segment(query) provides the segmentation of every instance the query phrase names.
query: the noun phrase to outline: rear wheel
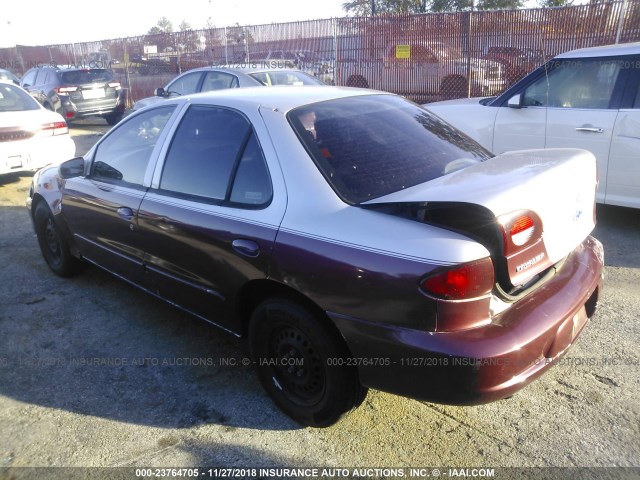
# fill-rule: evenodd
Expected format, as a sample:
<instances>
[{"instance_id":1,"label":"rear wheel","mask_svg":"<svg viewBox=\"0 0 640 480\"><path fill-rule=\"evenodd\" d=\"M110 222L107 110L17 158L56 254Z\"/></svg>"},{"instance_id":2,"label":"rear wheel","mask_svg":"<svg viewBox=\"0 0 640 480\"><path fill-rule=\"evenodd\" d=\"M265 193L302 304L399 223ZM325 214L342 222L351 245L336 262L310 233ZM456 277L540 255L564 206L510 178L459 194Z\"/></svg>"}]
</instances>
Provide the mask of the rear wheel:
<instances>
[{"instance_id":1,"label":"rear wheel","mask_svg":"<svg viewBox=\"0 0 640 480\"><path fill-rule=\"evenodd\" d=\"M350 77L349 77L347 81L347 86L351 87L364 88L370 88L369 84L365 78L361 75L354 75Z\"/></svg>"},{"instance_id":2,"label":"rear wheel","mask_svg":"<svg viewBox=\"0 0 640 480\"><path fill-rule=\"evenodd\" d=\"M440 95L442 99L454 99L466 97L468 96L468 91L467 80L462 77L447 77L442 83L440 89Z\"/></svg>"},{"instance_id":3,"label":"rear wheel","mask_svg":"<svg viewBox=\"0 0 640 480\"><path fill-rule=\"evenodd\" d=\"M104 117L108 124L108 125L113 126L117 124L123 117L123 113L114 113L116 114L111 114L107 115Z\"/></svg>"},{"instance_id":4,"label":"rear wheel","mask_svg":"<svg viewBox=\"0 0 640 480\"><path fill-rule=\"evenodd\" d=\"M49 267L53 272L62 277L68 277L73 275L79 271L83 263L71 254L67 243L55 222L53 215L48 207L44 202L40 202L35 209L34 218L35 228L40 248L44 258Z\"/></svg>"},{"instance_id":5,"label":"rear wheel","mask_svg":"<svg viewBox=\"0 0 640 480\"><path fill-rule=\"evenodd\" d=\"M257 366L260 380L277 405L287 414L301 424L316 427L326 427L335 423L344 415L359 405L365 397L368 390L360 385L356 368L348 363L350 356L347 348L339 334L318 315L299 304L286 299L270 299L259 305L252 315L249 332L252 355Z\"/></svg>"}]
</instances>

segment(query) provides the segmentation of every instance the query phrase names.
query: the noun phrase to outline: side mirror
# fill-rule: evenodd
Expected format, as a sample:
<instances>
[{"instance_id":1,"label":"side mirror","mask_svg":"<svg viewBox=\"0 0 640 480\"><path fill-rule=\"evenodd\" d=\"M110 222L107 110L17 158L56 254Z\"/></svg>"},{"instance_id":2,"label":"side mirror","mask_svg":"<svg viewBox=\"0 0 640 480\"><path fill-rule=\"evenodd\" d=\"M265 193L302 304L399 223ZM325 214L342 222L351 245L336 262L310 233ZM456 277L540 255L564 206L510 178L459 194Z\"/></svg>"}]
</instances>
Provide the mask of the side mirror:
<instances>
[{"instance_id":1,"label":"side mirror","mask_svg":"<svg viewBox=\"0 0 640 480\"><path fill-rule=\"evenodd\" d=\"M167 93L163 87L160 87L155 90L155 95L159 97L162 97L167 96Z\"/></svg>"},{"instance_id":2,"label":"side mirror","mask_svg":"<svg viewBox=\"0 0 640 480\"><path fill-rule=\"evenodd\" d=\"M510 108L514 108L518 109L522 108L522 98L521 94L517 94L513 96L507 101L507 106Z\"/></svg>"},{"instance_id":3,"label":"side mirror","mask_svg":"<svg viewBox=\"0 0 640 480\"><path fill-rule=\"evenodd\" d=\"M64 179L68 179L78 177L84 175L84 167L85 163L83 157L77 157L70 160L66 161L61 164L59 168L60 176Z\"/></svg>"}]
</instances>

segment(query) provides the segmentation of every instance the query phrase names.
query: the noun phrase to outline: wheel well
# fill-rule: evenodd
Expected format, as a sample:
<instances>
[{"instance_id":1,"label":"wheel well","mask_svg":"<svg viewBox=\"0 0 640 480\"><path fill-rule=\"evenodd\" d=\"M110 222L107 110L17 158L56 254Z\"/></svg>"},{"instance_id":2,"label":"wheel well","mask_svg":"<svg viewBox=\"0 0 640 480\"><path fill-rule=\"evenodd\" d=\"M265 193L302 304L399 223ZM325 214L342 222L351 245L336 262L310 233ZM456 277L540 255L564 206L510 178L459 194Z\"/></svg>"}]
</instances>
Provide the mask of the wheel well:
<instances>
[{"instance_id":1,"label":"wheel well","mask_svg":"<svg viewBox=\"0 0 640 480\"><path fill-rule=\"evenodd\" d=\"M347 81L347 86L353 87L364 88L369 88L369 84L365 77L360 74L350 75Z\"/></svg>"},{"instance_id":2,"label":"wheel well","mask_svg":"<svg viewBox=\"0 0 640 480\"><path fill-rule=\"evenodd\" d=\"M36 209L41 202L45 202L46 204L46 201L43 196L37 193L34 193L32 200L31 208L29 212L33 219L34 215Z\"/></svg>"},{"instance_id":3,"label":"wheel well","mask_svg":"<svg viewBox=\"0 0 640 480\"><path fill-rule=\"evenodd\" d=\"M466 77L465 77L461 75L451 75L444 78L441 83L441 86L449 82L454 81L461 81L466 83L467 81Z\"/></svg>"},{"instance_id":4,"label":"wheel well","mask_svg":"<svg viewBox=\"0 0 640 480\"><path fill-rule=\"evenodd\" d=\"M327 316L323 309L310 299L292 288L280 283L270 280L254 280L243 287L238 295L236 303L237 307L237 313L241 323L241 336L247 336L249 323L253 310L263 301L271 297L276 297L288 299L301 305L307 308L316 314L319 318L326 319L326 323L332 326L341 337L339 331Z\"/></svg>"}]
</instances>

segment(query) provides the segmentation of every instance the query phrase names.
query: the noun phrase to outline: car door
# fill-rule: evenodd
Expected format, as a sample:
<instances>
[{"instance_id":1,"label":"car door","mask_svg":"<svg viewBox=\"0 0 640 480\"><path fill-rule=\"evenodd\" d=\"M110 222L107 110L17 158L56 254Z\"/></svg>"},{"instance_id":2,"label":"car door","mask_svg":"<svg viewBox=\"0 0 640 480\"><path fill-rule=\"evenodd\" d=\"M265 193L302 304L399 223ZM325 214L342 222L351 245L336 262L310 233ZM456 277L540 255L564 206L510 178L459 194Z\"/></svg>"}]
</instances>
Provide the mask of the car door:
<instances>
[{"instance_id":1,"label":"car door","mask_svg":"<svg viewBox=\"0 0 640 480\"><path fill-rule=\"evenodd\" d=\"M609 154L614 126L618 113L620 102L621 84L626 80L624 64L616 59L605 58L573 59L561 62L550 75L548 82L548 97L545 148L572 147L587 149L596 156L599 176L599 183L597 193L597 202L604 202L608 176Z\"/></svg>"},{"instance_id":2,"label":"car door","mask_svg":"<svg viewBox=\"0 0 640 480\"><path fill-rule=\"evenodd\" d=\"M507 151L527 149L544 148L545 144L547 113L547 76L541 76L519 93L520 97L518 108L512 108L504 104L499 108L495 118L493 144L490 148L494 153L499 154Z\"/></svg>"},{"instance_id":3,"label":"car door","mask_svg":"<svg viewBox=\"0 0 640 480\"><path fill-rule=\"evenodd\" d=\"M622 103L613 131L606 185L605 203L630 207L640 208L640 57L631 57L626 63L631 67L630 76Z\"/></svg>"},{"instance_id":4,"label":"car door","mask_svg":"<svg viewBox=\"0 0 640 480\"><path fill-rule=\"evenodd\" d=\"M193 313L231 331L238 331L229 313L230 307L235 305L239 289L248 282L267 277L272 247L285 209L286 199L283 186L273 189L274 168L268 168L266 158L276 159L266 133L259 135L260 129L243 114L233 109L204 105L191 105L183 117L165 153L163 167L156 172L152 186L140 206L139 225L145 239L145 263L157 294Z\"/></svg>"},{"instance_id":5,"label":"car door","mask_svg":"<svg viewBox=\"0 0 640 480\"><path fill-rule=\"evenodd\" d=\"M497 115L494 132L494 153L501 153L505 151L532 148L582 148L590 151L597 157L600 182L597 197L600 202L604 201L610 147L613 129L618 113L622 89L627 73L624 63L614 58L571 58L555 60L548 65L545 73L536 77L519 92L520 97L519 108L501 107Z\"/></svg>"},{"instance_id":6,"label":"car door","mask_svg":"<svg viewBox=\"0 0 640 480\"><path fill-rule=\"evenodd\" d=\"M67 180L62 195L62 213L84 258L136 284L144 286L143 255L137 217L140 204L150 182L156 153L166 133L165 128L175 110L175 104L149 110L126 120L100 142L94 150L88 175Z\"/></svg>"}]
</instances>

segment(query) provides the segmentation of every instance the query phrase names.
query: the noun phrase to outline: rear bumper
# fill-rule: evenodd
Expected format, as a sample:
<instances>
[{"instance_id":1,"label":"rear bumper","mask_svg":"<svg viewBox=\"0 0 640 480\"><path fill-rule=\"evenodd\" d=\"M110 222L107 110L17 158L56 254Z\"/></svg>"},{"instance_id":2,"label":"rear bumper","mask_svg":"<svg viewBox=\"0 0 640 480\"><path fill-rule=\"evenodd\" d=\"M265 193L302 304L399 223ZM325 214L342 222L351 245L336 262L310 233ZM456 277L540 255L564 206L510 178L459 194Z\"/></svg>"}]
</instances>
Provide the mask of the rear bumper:
<instances>
[{"instance_id":1,"label":"rear bumper","mask_svg":"<svg viewBox=\"0 0 640 480\"><path fill-rule=\"evenodd\" d=\"M117 97L112 99L107 99L94 102L74 103L69 97L62 100L62 114L66 120L71 120L90 116L101 115L107 115L124 113L126 105L126 90L120 90Z\"/></svg>"},{"instance_id":2,"label":"rear bumper","mask_svg":"<svg viewBox=\"0 0 640 480\"><path fill-rule=\"evenodd\" d=\"M363 385L373 388L417 399L442 403L462 405L482 404L512 395L543 373L562 357L577 338L595 312L602 285L603 273L603 251L600 242L589 236L567 259L560 271L548 282L495 317L490 325L456 332L426 332L372 323L329 313L349 345Z\"/></svg>"}]
</instances>

